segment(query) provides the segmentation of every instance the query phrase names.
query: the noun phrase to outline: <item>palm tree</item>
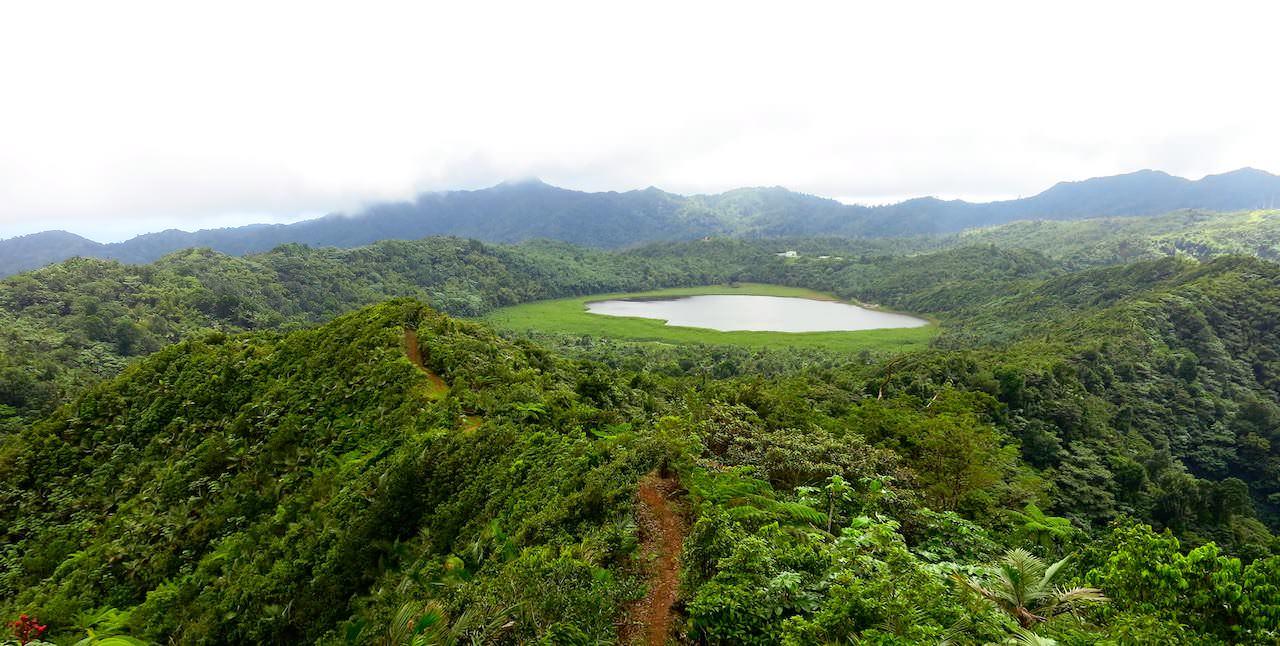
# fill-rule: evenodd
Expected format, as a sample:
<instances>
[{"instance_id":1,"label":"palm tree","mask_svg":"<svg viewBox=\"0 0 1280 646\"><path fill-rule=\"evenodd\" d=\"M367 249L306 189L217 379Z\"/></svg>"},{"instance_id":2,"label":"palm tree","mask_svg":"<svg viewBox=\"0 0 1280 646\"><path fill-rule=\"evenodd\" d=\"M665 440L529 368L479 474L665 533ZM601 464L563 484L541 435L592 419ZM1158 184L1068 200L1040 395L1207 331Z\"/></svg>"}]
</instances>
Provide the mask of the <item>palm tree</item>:
<instances>
[{"instance_id":1,"label":"palm tree","mask_svg":"<svg viewBox=\"0 0 1280 646\"><path fill-rule=\"evenodd\" d=\"M1099 589L1080 587L1070 589L1054 588L1053 579L1069 557L1047 566L1043 561L1025 550L1019 548L1008 551L999 562L990 581L985 582L956 573L952 576L960 585L996 606L1017 620L1020 626L1028 629L1056 615L1072 611L1080 604L1086 602L1106 602L1106 598Z\"/></svg>"},{"instance_id":2,"label":"palm tree","mask_svg":"<svg viewBox=\"0 0 1280 646\"><path fill-rule=\"evenodd\" d=\"M511 606L501 610L490 617L484 617L478 605L472 605L453 621L441 603L433 600L424 604L406 603L400 606L381 639L376 642L381 646L457 646L463 644L491 643L499 633L516 625L510 615L519 607Z\"/></svg>"},{"instance_id":3,"label":"palm tree","mask_svg":"<svg viewBox=\"0 0 1280 646\"><path fill-rule=\"evenodd\" d=\"M1039 507L1032 503L1028 503L1022 511L1008 510L1008 514L1020 525L1017 531L1024 538L1042 547L1047 551L1053 551L1056 544L1065 544L1076 532L1069 519L1047 515Z\"/></svg>"},{"instance_id":4,"label":"palm tree","mask_svg":"<svg viewBox=\"0 0 1280 646\"><path fill-rule=\"evenodd\" d=\"M422 605L407 603L400 606L380 643L383 646L405 646L446 645L454 643L456 636L449 632L449 619L442 605L437 600Z\"/></svg>"}]
</instances>

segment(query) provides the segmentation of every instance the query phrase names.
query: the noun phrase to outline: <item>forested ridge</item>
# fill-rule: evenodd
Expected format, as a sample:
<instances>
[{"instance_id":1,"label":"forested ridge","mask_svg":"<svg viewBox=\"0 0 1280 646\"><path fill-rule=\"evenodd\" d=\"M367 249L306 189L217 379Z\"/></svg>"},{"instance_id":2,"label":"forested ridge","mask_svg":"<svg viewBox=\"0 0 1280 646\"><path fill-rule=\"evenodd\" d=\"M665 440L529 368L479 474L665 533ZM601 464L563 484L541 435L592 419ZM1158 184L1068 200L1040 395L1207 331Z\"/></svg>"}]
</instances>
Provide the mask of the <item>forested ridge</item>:
<instances>
[{"instance_id":1,"label":"forested ridge","mask_svg":"<svg viewBox=\"0 0 1280 646\"><path fill-rule=\"evenodd\" d=\"M101 244L65 231L47 231L0 241L0 277L80 255L138 263L149 262L183 248L207 247L233 255L265 252L281 244L298 243L320 246L357 247L383 240L452 235L499 243L551 239L597 248L624 248L656 242L696 239L706 236L766 237L831 235L869 237L943 234L1022 220L1074 220L1112 216L1138 219L1182 209L1221 211L1273 208L1280 202L1280 177L1256 169L1244 168L1194 181L1150 170L1057 184L1031 197L983 203L925 197L879 206L862 206L773 187L742 188L711 195L678 195L653 188L620 192L583 192L551 186L535 179L503 183L486 189L424 193L409 201L375 203L351 215L336 214L289 224L261 224L190 232L175 230L146 233L121 242Z\"/></svg>"},{"instance_id":2,"label":"forested ridge","mask_svg":"<svg viewBox=\"0 0 1280 646\"><path fill-rule=\"evenodd\" d=\"M1157 216L1140 218L1101 218L1073 221L1035 220L971 230L947 239L951 244L987 244L1037 250L1063 260L1072 268L1114 264L1175 254L1204 258L1227 254L1252 255L1273 261L1280 258L1280 211L1268 210L1223 213L1194 210L1185 210Z\"/></svg>"},{"instance_id":3,"label":"forested ridge","mask_svg":"<svg viewBox=\"0 0 1280 646\"><path fill-rule=\"evenodd\" d=\"M0 280L0 332L11 351L0 357L0 403L23 413L46 410L67 393L120 370L128 358L144 355L208 327L229 331L281 328L319 322L359 307L402 296L420 299L449 314L476 316L501 306L553 297L715 283L748 278L756 272L782 279L787 263L770 251L782 242L713 241L658 245L620 254L541 240L516 246L493 245L457 238L429 238L418 241L388 241L352 250L285 245L265 254L236 257L201 249L178 252L146 266L91 259L76 259ZM878 259L866 253L900 248L900 243L857 244L864 252L858 264L873 272ZM853 248L850 242L821 241L816 248Z\"/></svg>"},{"instance_id":4,"label":"forested ridge","mask_svg":"<svg viewBox=\"0 0 1280 646\"><path fill-rule=\"evenodd\" d=\"M1251 643L1276 643L1280 631L1280 266L1265 259L1275 240L1237 245L1216 216L1177 214L1150 230L1113 223L1064 223L1063 239L1095 236L1075 246L1015 243L1034 237L1015 224L953 239L699 239L607 253L554 242L494 245L456 238L390 241L355 249L284 247L243 258L191 249L143 266L79 258L0 281L0 390L0 614L35 616L57 643L125 636L145 642L385 644L514 643L585 644L617 641L649 580L635 508L638 483L655 471L679 483L678 505L687 515L671 637L697 643ZM933 316L942 330L931 348L902 355L653 344L542 334L502 337L465 317L542 298L734 281L787 284ZM1217 242L1197 248L1166 243L1171 232Z\"/></svg>"}]
</instances>

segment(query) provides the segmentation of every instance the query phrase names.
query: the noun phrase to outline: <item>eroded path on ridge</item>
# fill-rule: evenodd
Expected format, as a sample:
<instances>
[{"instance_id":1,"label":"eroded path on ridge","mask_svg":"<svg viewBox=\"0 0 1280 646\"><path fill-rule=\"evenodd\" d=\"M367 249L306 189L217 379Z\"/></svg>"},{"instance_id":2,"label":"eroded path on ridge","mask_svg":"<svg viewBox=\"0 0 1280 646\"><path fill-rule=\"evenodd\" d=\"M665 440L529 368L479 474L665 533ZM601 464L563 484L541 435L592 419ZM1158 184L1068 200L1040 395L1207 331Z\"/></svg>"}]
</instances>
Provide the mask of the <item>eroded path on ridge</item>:
<instances>
[{"instance_id":1,"label":"eroded path on ridge","mask_svg":"<svg viewBox=\"0 0 1280 646\"><path fill-rule=\"evenodd\" d=\"M426 375L431 385L432 393L442 393L448 391L448 386L441 377L426 367L424 363L418 337L415 329L406 327L404 331L403 344L407 358Z\"/></svg>"},{"instance_id":2,"label":"eroded path on ridge","mask_svg":"<svg viewBox=\"0 0 1280 646\"><path fill-rule=\"evenodd\" d=\"M636 516L641 532L641 556L649 563L648 594L628 609L621 632L621 643L654 646L664 646L672 633L674 619L672 609L678 594L680 560L686 528L685 523L673 499L679 488L679 481L673 477L660 477L656 472L646 476L639 483Z\"/></svg>"},{"instance_id":3,"label":"eroded path on ridge","mask_svg":"<svg viewBox=\"0 0 1280 646\"><path fill-rule=\"evenodd\" d=\"M425 394L432 399L440 399L448 394L450 387L441 377L425 365L419 340L415 329L406 327L404 331L403 346L406 356L427 378L428 382ZM465 413L458 421L458 428L465 434L472 434L483 422L483 418Z\"/></svg>"}]
</instances>

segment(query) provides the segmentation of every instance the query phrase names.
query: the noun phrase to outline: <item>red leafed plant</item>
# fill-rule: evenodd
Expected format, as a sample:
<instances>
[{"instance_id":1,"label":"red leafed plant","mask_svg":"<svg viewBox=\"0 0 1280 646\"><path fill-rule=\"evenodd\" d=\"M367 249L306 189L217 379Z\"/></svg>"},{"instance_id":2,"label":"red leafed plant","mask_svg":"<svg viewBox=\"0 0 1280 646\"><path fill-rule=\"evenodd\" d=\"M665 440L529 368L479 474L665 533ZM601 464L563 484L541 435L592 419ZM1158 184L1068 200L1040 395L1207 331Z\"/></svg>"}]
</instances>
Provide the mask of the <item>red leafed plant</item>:
<instances>
[{"instance_id":1,"label":"red leafed plant","mask_svg":"<svg viewBox=\"0 0 1280 646\"><path fill-rule=\"evenodd\" d=\"M8 627L11 629L19 644L24 645L39 639L46 630L47 626L38 623L35 618L22 614L18 619L8 623Z\"/></svg>"}]
</instances>

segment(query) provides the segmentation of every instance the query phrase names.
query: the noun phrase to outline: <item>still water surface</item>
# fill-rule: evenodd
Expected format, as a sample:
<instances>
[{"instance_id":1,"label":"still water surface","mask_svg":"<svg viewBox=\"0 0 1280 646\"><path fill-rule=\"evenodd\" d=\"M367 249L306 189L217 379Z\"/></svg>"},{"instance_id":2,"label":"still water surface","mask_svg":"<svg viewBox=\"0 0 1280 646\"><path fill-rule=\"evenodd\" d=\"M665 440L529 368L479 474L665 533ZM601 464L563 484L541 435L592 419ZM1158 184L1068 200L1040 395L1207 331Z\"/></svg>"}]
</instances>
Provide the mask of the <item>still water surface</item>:
<instances>
[{"instance_id":1,"label":"still water surface","mask_svg":"<svg viewBox=\"0 0 1280 646\"><path fill-rule=\"evenodd\" d=\"M928 321L908 315L872 310L845 303L790 297L743 295L700 295L685 297L644 300L610 300L586 303L589 312L602 315L664 319L668 325L703 328L724 331L768 331L793 332L846 331L927 326Z\"/></svg>"}]
</instances>

